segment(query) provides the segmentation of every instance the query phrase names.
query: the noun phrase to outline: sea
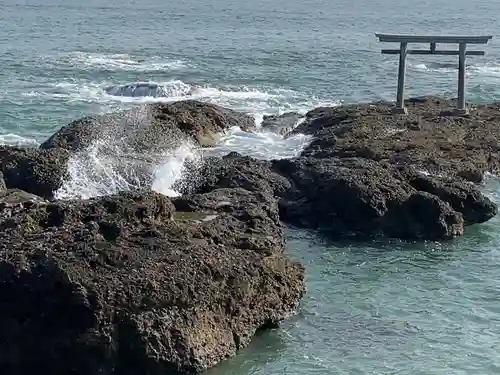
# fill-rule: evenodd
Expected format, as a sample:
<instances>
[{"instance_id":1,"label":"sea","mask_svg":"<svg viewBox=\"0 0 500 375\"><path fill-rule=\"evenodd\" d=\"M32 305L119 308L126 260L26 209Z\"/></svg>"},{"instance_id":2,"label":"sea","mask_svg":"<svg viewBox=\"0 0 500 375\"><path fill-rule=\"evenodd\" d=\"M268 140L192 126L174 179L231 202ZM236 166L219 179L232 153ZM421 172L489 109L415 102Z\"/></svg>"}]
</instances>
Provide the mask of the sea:
<instances>
[{"instance_id":1,"label":"sea","mask_svg":"<svg viewBox=\"0 0 500 375\"><path fill-rule=\"evenodd\" d=\"M0 143L12 145L37 145L68 122L90 114L111 112L153 102L197 99L252 114L259 125L264 115L296 111L303 113L317 106L395 99L398 57L379 53L392 45L379 43L374 33L456 34L493 35L489 44L469 48L486 50L486 56L467 58L467 101L486 102L500 99L500 1L485 0L254 0L250 1L222 0L85 0L0 0ZM305 375L322 374L481 375L500 374L500 219L494 218L487 223L468 228L464 236L447 242L404 242L400 241L334 242L308 231L287 227L288 254L306 266L307 292L297 314L276 330L260 333L248 348L206 372L211 375ZM70 160L70 177L57 193L60 198L91 197L127 189L126 182L116 169L121 150L116 146L114 158L102 152L103 144L95 144ZM456 56L412 56L408 58L406 96L431 94L456 97L457 75ZM261 130L251 135L232 127L211 152L221 154L231 151L266 159L295 157L311 139L300 134L286 140ZM206 152L186 144L168 151L155 170L154 190L175 196L174 182L182 178L184 162ZM130 97L108 94L107 87L150 82L162 87L163 97ZM482 190L500 204L500 182L491 175Z\"/></svg>"}]
</instances>

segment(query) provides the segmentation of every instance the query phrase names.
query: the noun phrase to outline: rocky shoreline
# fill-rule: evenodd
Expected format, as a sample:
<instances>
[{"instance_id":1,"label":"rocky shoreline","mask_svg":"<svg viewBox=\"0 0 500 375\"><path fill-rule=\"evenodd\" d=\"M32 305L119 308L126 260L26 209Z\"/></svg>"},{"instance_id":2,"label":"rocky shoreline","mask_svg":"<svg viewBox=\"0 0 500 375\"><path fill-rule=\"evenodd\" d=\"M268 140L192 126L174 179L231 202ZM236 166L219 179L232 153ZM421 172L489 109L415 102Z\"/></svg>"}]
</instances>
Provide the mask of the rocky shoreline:
<instances>
[{"instance_id":1,"label":"rocky shoreline","mask_svg":"<svg viewBox=\"0 0 500 375\"><path fill-rule=\"evenodd\" d=\"M146 105L111 115L85 117L63 127L38 148L0 147L1 175L0 182L0 338L0 369L2 373L110 374L200 372L231 356L249 343L257 330L276 326L296 311L305 292L304 267L286 257L282 222L321 231L332 237L354 236L363 237L382 236L413 240L445 240L463 234L467 226L487 221L498 213L497 205L479 191L485 172L498 173L500 162L498 142L500 127L497 122L500 104L478 105L466 117L453 117L441 112L453 103L438 97L408 99L409 116L391 115L389 103L358 104L332 108L316 108L304 116L294 113L264 118L263 127L287 137L296 133L312 134L313 140L300 156L291 159L264 161L233 153L220 158L208 157L200 164L189 166L185 178L192 183L178 185L181 197L169 198L145 188L84 200L56 200L54 194L68 176L69 159L95 142L107 139L140 154L146 151L153 161L155 153L174 148L187 139L202 148L215 145L220 134L233 125L255 132L254 119L242 113L196 101ZM142 179L141 186L151 186L152 176L147 163L123 163Z\"/></svg>"}]
</instances>

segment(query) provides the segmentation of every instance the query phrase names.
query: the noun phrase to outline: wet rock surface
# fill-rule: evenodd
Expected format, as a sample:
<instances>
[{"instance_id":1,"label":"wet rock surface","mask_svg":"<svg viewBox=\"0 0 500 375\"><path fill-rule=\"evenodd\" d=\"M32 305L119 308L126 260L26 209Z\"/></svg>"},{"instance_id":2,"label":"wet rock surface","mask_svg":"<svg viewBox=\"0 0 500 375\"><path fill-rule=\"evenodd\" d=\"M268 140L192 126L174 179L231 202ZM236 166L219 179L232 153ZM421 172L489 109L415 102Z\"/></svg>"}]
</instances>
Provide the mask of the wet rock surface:
<instances>
[{"instance_id":1,"label":"wet rock surface","mask_svg":"<svg viewBox=\"0 0 500 375\"><path fill-rule=\"evenodd\" d=\"M258 160L232 153L217 161L212 160L198 191L222 188L242 188L252 191L273 194L279 199L280 218L285 222L303 227L321 230L333 237L340 237L354 235L363 237L382 236L406 239L447 239L463 234L465 226L487 221L497 214L497 206L479 191L477 186L466 182L422 175L414 169L397 167L362 158L322 158L306 157L278 160L270 162Z\"/></svg>"},{"instance_id":2,"label":"wet rock surface","mask_svg":"<svg viewBox=\"0 0 500 375\"><path fill-rule=\"evenodd\" d=\"M127 193L84 201L44 203L5 203L0 205L0 368L3 373L37 374L41 373L76 374L128 374L137 373L160 374L203 370L230 356L249 343L257 329L276 325L295 310L304 291L303 267L287 259L283 253L284 242L275 202L268 197L243 190L215 190L205 195L191 195L172 201L154 192Z\"/></svg>"},{"instance_id":3,"label":"wet rock surface","mask_svg":"<svg viewBox=\"0 0 500 375\"><path fill-rule=\"evenodd\" d=\"M204 166L195 172L200 176L197 186L195 190L201 192L210 191L217 188L243 188L250 191L260 192L272 195L278 195L283 193L289 189L291 185L287 178L272 170L272 161L257 160L248 156L243 156L234 151L220 158L210 158L205 160Z\"/></svg>"},{"instance_id":4,"label":"wet rock surface","mask_svg":"<svg viewBox=\"0 0 500 375\"><path fill-rule=\"evenodd\" d=\"M239 126L244 130L249 131L255 129L255 119L247 115L215 105L192 100L169 103L160 103L141 105L130 110L98 116L90 116L75 121L63 127L39 146L43 149L56 148L63 148L73 151L77 151L87 147L98 140L117 139L136 151L145 150L151 152L177 148L188 137L197 144L203 146L213 146L222 132L233 126Z\"/></svg>"},{"instance_id":5,"label":"wet rock surface","mask_svg":"<svg viewBox=\"0 0 500 375\"><path fill-rule=\"evenodd\" d=\"M281 115L272 115L264 116L261 126L264 130L272 132L281 135L285 135L291 132L296 126L303 117L301 114L293 112L288 112Z\"/></svg>"},{"instance_id":6,"label":"wet rock surface","mask_svg":"<svg viewBox=\"0 0 500 375\"><path fill-rule=\"evenodd\" d=\"M53 194L62 184L67 174L67 166L70 153L66 150L62 149L40 150L33 148L19 148L4 146L0 146L0 160L1 170L6 188L13 189L19 189L48 199L53 198Z\"/></svg>"}]
</instances>

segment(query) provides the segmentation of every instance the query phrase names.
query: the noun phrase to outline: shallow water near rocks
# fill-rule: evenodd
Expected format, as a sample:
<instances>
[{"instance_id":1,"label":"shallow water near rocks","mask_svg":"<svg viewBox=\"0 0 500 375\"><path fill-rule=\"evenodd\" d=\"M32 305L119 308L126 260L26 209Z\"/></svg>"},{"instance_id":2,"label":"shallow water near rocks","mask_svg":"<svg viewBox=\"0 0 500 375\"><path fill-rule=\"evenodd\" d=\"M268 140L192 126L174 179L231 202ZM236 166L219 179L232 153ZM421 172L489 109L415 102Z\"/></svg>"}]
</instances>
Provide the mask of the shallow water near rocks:
<instances>
[{"instance_id":1,"label":"shallow water near rocks","mask_svg":"<svg viewBox=\"0 0 500 375\"><path fill-rule=\"evenodd\" d=\"M10 144L38 144L64 124L85 115L129 108L137 104L191 98L207 101L253 114L259 122L264 115L293 111L304 112L316 106L395 98L397 57L380 55L379 49L391 46L378 44L373 32L440 34L491 34L495 38L484 48L487 56L467 59L467 94L470 101L483 102L500 99L500 2L481 0L381 0L313 0L309 1L259 0L248 2L228 0L167 2L156 0L133 1L19 0L0 1L0 65L0 141ZM331 243L305 231L289 229L289 253L307 267L308 290L298 315L283 324L282 329L260 333L251 346L237 356L209 370L209 375L292 374L440 374L495 375L500 373L500 292L500 219L467 230L466 235L451 242L422 244L394 242ZM63 197L104 195L126 188L113 163L122 160L120 147L105 156L98 144L71 160L72 178L60 193ZM441 94L455 96L457 70L455 58L410 56L408 63L407 95ZM295 156L310 139L300 135L287 139L264 132L249 134L232 128L211 153L239 152L261 158L278 158ZM199 152L185 145L167 154L153 170L156 190L175 196L172 186L182 175L184 161L194 159ZM147 81L161 85L165 98L113 96L106 92L107 87ZM500 203L500 182L489 180L487 190Z\"/></svg>"},{"instance_id":2,"label":"shallow water near rocks","mask_svg":"<svg viewBox=\"0 0 500 375\"><path fill-rule=\"evenodd\" d=\"M210 370L209 375L250 374L434 374L494 374L500 372L500 340L500 276L497 268L500 261L499 234L500 217L496 217L487 223L469 229L466 236L448 242L408 243L396 240L352 243L332 242L318 237L315 233L293 228L287 228L289 254L306 265L308 292L302 303L299 314L283 324L281 329L259 334L255 341L238 356ZM496 201L500 203L497 180L490 180L485 188Z\"/></svg>"}]
</instances>

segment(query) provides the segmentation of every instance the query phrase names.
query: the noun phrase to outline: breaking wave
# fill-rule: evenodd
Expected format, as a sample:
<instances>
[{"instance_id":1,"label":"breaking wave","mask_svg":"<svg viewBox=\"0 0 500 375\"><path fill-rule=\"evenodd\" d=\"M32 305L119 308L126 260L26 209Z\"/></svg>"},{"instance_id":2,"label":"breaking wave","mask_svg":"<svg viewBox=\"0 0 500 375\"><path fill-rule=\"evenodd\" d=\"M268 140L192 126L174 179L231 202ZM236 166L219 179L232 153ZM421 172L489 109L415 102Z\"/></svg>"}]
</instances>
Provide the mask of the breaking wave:
<instances>
[{"instance_id":1,"label":"breaking wave","mask_svg":"<svg viewBox=\"0 0 500 375\"><path fill-rule=\"evenodd\" d=\"M182 179L186 161L196 162L200 160L201 154L178 129L162 129L162 137L158 136L159 129L155 128L147 106L139 106L134 111L116 116L110 115L93 120L100 122L94 124L98 133L93 142L87 147L73 155L69 160L68 167L69 176L62 186L55 194L57 199L87 198L112 194L122 191L144 189L152 189L169 196L179 195L173 187Z\"/></svg>"},{"instance_id":2,"label":"breaking wave","mask_svg":"<svg viewBox=\"0 0 500 375\"><path fill-rule=\"evenodd\" d=\"M234 127L221 137L219 144L215 148L200 149L185 138L173 147L166 145L164 149L153 151L132 151L129 142L124 142L122 137L103 136L86 148L72 156L69 161L69 177L55 194L57 199L81 199L112 194L125 190L150 189L171 197L180 195L179 189L186 190L196 182L189 179L197 176L185 173L189 162L191 172L194 167L201 167L205 156L221 156L232 151L262 159L279 159L297 156L300 152L310 141L310 136L298 135L286 139L276 134L260 131L253 133L242 132L238 127Z\"/></svg>"},{"instance_id":3,"label":"breaking wave","mask_svg":"<svg viewBox=\"0 0 500 375\"><path fill-rule=\"evenodd\" d=\"M339 101L325 101L309 93L263 85L254 86L201 82L195 79L189 83L185 77L196 76L195 66L185 61L163 56L137 56L122 53L114 54L95 53L79 51L52 56L38 57L37 68L41 75L16 82L19 91L0 92L0 99L17 107L27 104L42 107L52 107L57 103L71 108L75 106L88 113L110 113L118 110L132 108L145 103L166 102L193 99L215 104L253 115L258 126L264 115L274 115L294 111L302 114L314 107L340 105ZM113 123L101 124L104 133L92 145L76 154L69 160L69 177L55 195L60 199L83 198L112 194L119 191L149 188L170 196L177 196L180 183L190 184L186 179L186 165L201 164L205 155L221 155L232 151L262 159L277 159L297 156L310 141L311 137L298 134L287 138L261 129L253 133L242 132L238 127L230 128L221 138L217 146L210 149L198 149L185 139L153 150L138 150L133 147L133 137L123 143L117 133L120 127ZM409 63L409 69L433 75L437 72L456 72L456 61L427 62L412 59ZM466 69L469 75L484 77L500 77L500 65L496 62L490 62L482 65L472 59ZM28 135L17 135L4 130L0 143L14 145L35 145L44 139L35 139ZM470 81L469 90L484 91L485 84L497 84L489 81L476 83ZM147 116L136 120L135 129L139 131L149 126ZM56 70L61 72L74 71L70 79L65 72L59 79L43 73ZM390 59L387 63L392 75L397 61Z\"/></svg>"}]
</instances>

